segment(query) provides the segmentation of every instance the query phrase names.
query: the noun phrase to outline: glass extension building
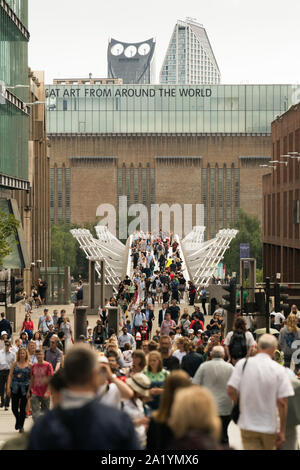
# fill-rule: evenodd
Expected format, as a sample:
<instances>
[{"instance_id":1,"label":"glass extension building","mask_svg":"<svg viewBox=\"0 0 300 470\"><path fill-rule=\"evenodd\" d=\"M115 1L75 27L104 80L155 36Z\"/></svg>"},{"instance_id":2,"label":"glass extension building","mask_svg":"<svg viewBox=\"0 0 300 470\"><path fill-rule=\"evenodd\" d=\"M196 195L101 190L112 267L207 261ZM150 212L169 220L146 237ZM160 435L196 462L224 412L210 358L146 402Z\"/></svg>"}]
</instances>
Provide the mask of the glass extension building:
<instances>
[{"instance_id":1,"label":"glass extension building","mask_svg":"<svg viewBox=\"0 0 300 470\"><path fill-rule=\"evenodd\" d=\"M29 189L28 174L28 150L29 128L29 109L25 104L28 99L28 88L23 87L28 83L28 49L29 33L27 29L28 21L28 0L0 0L0 125L0 188L19 189Z\"/></svg>"},{"instance_id":2,"label":"glass extension building","mask_svg":"<svg viewBox=\"0 0 300 470\"><path fill-rule=\"evenodd\" d=\"M51 143L51 214L52 222L64 221L78 223L95 221L98 206L107 203L114 205L117 210L120 196L127 196L128 205L141 203L150 208L151 204L203 204L207 238L214 237L218 230L237 224L239 207L261 218L261 178L266 170L260 167L271 159L271 122L289 108L293 102L293 85L190 85L186 86L158 85L48 85L48 115L47 119L48 133Z\"/></svg>"}]
</instances>

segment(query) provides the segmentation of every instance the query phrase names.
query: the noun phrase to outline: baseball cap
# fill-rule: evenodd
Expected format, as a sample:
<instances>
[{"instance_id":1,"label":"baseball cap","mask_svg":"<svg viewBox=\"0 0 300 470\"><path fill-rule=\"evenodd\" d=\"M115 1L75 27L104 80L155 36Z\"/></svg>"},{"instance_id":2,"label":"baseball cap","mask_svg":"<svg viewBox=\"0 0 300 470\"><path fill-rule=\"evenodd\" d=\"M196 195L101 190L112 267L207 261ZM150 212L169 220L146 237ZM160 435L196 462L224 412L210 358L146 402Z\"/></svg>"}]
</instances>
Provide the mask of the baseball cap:
<instances>
[{"instance_id":1,"label":"baseball cap","mask_svg":"<svg viewBox=\"0 0 300 470\"><path fill-rule=\"evenodd\" d=\"M5 331L2 331L1 334L1 336L6 335L7 335L9 334Z\"/></svg>"}]
</instances>

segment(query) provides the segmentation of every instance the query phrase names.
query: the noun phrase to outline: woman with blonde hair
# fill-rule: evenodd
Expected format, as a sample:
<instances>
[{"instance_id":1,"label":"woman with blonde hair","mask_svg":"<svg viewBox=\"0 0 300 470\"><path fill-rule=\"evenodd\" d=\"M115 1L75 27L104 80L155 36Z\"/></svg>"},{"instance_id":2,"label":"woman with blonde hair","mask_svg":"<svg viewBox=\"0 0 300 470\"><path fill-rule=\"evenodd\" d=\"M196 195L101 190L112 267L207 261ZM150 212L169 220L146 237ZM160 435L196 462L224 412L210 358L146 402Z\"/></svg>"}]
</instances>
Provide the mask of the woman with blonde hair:
<instances>
[{"instance_id":1,"label":"woman with blonde hair","mask_svg":"<svg viewBox=\"0 0 300 470\"><path fill-rule=\"evenodd\" d=\"M170 415L171 408L174 398L175 393L178 389L191 386L191 382L187 373L181 370L175 370L165 379L163 394L162 392L159 409L153 412L147 434L147 450L162 450L166 449L168 445L174 437L172 432L167 423Z\"/></svg>"},{"instance_id":2,"label":"woman with blonde hair","mask_svg":"<svg viewBox=\"0 0 300 470\"><path fill-rule=\"evenodd\" d=\"M160 396L163 392L164 383L166 379L169 374L170 373L163 368L163 360L160 352L156 351L151 351L148 356L148 365L144 372L145 375L149 378L151 382L150 393L152 400L148 403L149 407L152 411L158 409L160 400Z\"/></svg>"},{"instance_id":3,"label":"woman with blonde hair","mask_svg":"<svg viewBox=\"0 0 300 470\"><path fill-rule=\"evenodd\" d=\"M27 349L21 347L17 353L16 361L11 366L7 384L7 395L12 398L12 410L16 420L15 429L21 433L25 431L23 429L26 413L27 397L27 393L30 381L31 366Z\"/></svg>"},{"instance_id":4,"label":"woman with blonde hair","mask_svg":"<svg viewBox=\"0 0 300 470\"><path fill-rule=\"evenodd\" d=\"M290 368L291 361L293 353L297 350L297 346L293 347L293 343L298 340L300 340L300 330L297 325L298 320L295 314L291 313L287 318L285 325L280 331L278 343L279 347L283 351L284 355L284 367ZM295 373L297 374L299 370L300 366L299 364L295 364Z\"/></svg>"},{"instance_id":5,"label":"woman with blonde hair","mask_svg":"<svg viewBox=\"0 0 300 470\"><path fill-rule=\"evenodd\" d=\"M168 449L177 450L221 450L225 448L220 444L221 434L221 421L218 416L216 403L211 393L204 387L193 385L193 386L181 389L176 392L174 401L168 423L175 437Z\"/></svg>"}]
</instances>

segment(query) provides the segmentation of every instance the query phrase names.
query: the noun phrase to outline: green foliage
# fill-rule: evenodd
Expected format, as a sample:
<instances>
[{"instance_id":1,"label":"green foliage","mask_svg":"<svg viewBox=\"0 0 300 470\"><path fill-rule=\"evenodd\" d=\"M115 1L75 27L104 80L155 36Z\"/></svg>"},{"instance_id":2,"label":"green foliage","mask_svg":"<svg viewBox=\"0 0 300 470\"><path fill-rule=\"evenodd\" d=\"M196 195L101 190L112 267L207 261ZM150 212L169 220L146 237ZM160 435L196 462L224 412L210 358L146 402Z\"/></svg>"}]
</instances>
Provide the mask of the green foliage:
<instances>
[{"instance_id":1,"label":"green foliage","mask_svg":"<svg viewBox=\"0 0 300 470\"><path fill-rule=\"evenodd\" d=\"M96 239L96 233L94 227L97 223L97 220L93 223L84 223L83 225L73 224L66 224L62 223L57 225L52 225L51 230L51 252L52 266L61 267L70 266L71 273L77 280L79 275L86 281L88 278L88 261L85 254L79 245L79 244L69 231L71 230L81 228L89 230Z\"/></svg>"},{"instance_id":2,"label":"green foliage","mask_svg":"<svg viewBox=\"0 0 300 470\"><path fill-rule=\"evenodd\" d=\"M239 219L236 228L239 232L236 237L231 243L229 250L225 254L223 263L226 264L227 270L228 273L237 272L237 276L239 276L240 268L240 244L245 243L250 243L250 257L256 259L258 271L262 269L262 252L261 229L260 223L258 217L247 215L244 211L240 209L239 214Z\"/></svg>"},{"instance_id":3,"label":"green foliage","mask_svg":"<svg viewBox=\"0 0 300 470\"><path fill-rule=\"evenodd\" d=\"M13 244L17 244L13 237L16 235L16 231L19 226L19 222L15 219L13 215L0 211L0 266L2 266L5 258L12 253L13 249Z\"/></svg>"},{"instance_id":4,"label":"green foliage","mask_svg":"<svg viewBox=\"0 0 300 470\"><path fill-rule=\"evenodd\" d=\"M261 283L263 282L263 269L256 269L256 283L260 284Z\"/></svg>"}]
</instances>

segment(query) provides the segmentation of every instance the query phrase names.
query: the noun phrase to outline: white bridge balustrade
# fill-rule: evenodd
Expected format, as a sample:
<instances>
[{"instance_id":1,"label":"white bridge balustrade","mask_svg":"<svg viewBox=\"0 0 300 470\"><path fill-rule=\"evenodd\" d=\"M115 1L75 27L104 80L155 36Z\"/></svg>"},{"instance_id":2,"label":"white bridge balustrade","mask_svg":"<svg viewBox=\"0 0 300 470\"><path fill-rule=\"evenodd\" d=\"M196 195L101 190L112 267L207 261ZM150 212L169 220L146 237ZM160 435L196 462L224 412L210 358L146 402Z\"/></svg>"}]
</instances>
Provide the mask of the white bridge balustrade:
<instances>
[{"instance_id":1,"label":"white bridge balustrade","mask_svg":"<svg viewBox=\"0 0 300 470\"><path fill-rule=\"evenodd\" d=\"M205 227L197 226L181 241L186 264L193 282L198 292L202 286L208 286L209 282L216 270L231 242L237 235L238 231L233 229L224 229L218 232L215 238L204 242L204 237Z\"/></svg>"},{"instance_id":2,"label":"white bridge balustrade","mask_svg":"<svg viewBox=\"0 0 300 470\"><path fill-rule=\"evenodd\" d=\"M74 229L70 231L73 236L78 242L81 248L86 255L87 259L91 259L96 261L96 266L95 268L100 280L101 278L101 269L99 260L104 259L105 263L105 284L113 286L115 292L117 291L117 287L121 281L126 247L104 226L96 226L95 228L98 239L95 239L92 235L89 230L83 229Z\"/></svg>"},{"instance_id":3,"label":"white bridge balustrade","mask_svg":"<svg viewBox=\"0 0 300 470\"><path fill-rule=\"evenodd\" d=\"M208 241L204 242L204 234L207 227L201 226L196 226L182 241L176 233L173 237L179 245L179 250L182 263L183 274L187 282L191 280L195 285L198 291L204 286L208 286L211 279L230 244L239 231L232 229L224 229L218 232L215 238ZM77 229L71 230L72 235L78 241L81 249L85 252L87 259L91 259L96 261L96 272L101 280L101 275L100 260L104 258L105 264L105 284L113 286L115 293L118 286L122 279L124 268L127 275L131 278L133 273L132 264L132 253L131 246L133 241L137 238L142 238L146 239L148 235L141 232L137 232L129 237L128 244L129 244L128 255L126 255L127 249L113 234L108 231L107 227L99 225L95 227L98 239L94 238L88 229ZM155 269L159 269L156 261Z\"/></svg>"}]
</instances>

